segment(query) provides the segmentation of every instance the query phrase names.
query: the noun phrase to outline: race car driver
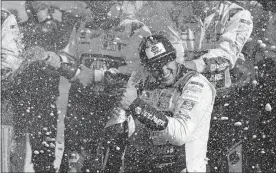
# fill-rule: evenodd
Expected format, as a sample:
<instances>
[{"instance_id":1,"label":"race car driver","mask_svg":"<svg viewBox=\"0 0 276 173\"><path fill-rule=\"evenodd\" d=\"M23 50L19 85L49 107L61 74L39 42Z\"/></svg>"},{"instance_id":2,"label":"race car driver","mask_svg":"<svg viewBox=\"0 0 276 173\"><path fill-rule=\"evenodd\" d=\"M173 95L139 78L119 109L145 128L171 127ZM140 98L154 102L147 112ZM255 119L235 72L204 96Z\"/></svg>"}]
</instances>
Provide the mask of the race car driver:
<instances>
[{"instance_id":1,"label":"race car driver","mask_svg":"<svg viewBox=\"0 0 276 173\"><path fill-rule=\"evenodd\" d=\"M130 144L126 150L124 162L124 171L127 172L154 172L158 171L171 172L179 172L186 168L188 172L206 172L206 155L211 115L216 93L214 86L202 75L194 71L190 71L184 66L176 62L176 51L168 39L161 35L152 35L144 39L140 47L140 55L141 61L148 75L145 79L137 77L132 76L127 88L121 101L121 106L112 111L113 115L120 117L123 109L127 111L124 113L130 113L129 120L129 140ZM133 122L131 117L134 117L135 126L131 126Z\"/></svg>"},{"instance_id":2,"label":"race car driver","mask_svg":"<svg viewBox=\"0 0 276 173\"><path fill-rule=\"evenodd\" d=\"M147 18L144 22L147 26L152 26L152 33L160 31L168 35L169 40L173 43L174 47L178 50L179 57L178 61L185 64L187 68L195 70L201 73L205 73L207 78L219 88L229 87L231 84L229 69L234 68L236 62L240 55L242 48L249 38L253 28L251 13L235 3L227 1L171 1L163 2L147 2L150 4L141 10L141 18ZM154 13L153 17L144 17L148 15L147 11ZM152 8L157 9L159 10L152 10Z\"/></svg>"},{"instance_id":3,"label":"race car driver","mask_svg":"<svg viewBox=\"0 0 276 173\"><path fill-rule=\"evenodd\" d=\"M60 170L65 172L69 170L70 165L72 170L83 171L99 169L94 162L96 153L100 153L98 145L110 137L104 133L104 127L108 117L108 109L113 108L112 104L116 103L116 97L105 94L107 88L103 78L106 71L119 73L125 75L127 82L127 77L131 72L139 67L138 47L143 37L150 35L149 29L141 22L133 18L130 14L126 14L124 6L126 2L121 3L112 1L92 1L87 3L92 12L92 17L88 16L81 22L76 24L72 32L68 45L62 50L58 52L58 55L52 52L48 52L47 62L56 68L60 73L72 82L69 94L67 113L65 120L65 148ZM107 162L106 170L116 173L118 163L109 167ZM72 159L73 156L80 159ZM112 161L116 159L108 159Z\"/></svg>"}]
</instances>

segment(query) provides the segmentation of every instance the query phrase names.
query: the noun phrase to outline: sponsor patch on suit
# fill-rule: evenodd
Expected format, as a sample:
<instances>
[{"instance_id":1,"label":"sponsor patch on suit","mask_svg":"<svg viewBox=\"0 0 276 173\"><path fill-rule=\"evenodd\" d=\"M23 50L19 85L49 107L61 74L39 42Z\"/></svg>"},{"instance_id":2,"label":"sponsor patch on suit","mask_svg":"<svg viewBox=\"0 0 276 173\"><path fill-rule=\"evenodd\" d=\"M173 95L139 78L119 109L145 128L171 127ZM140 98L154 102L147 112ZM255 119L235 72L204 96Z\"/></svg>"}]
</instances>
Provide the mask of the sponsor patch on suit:
<instances>
[{"instance_id":1,"label":"sponsor patch on suit","mask_svg":"<svg viewBox=\"0 0 276 173\"><path fill-rule=\"evenodd\" d=\"M199 82L194 81L190 81L189 84L197 85L203 88L204 86L205 85Z\"/></svg>"},{"instance_id":2,"label":"sponsor patch on suit","mask_svg":"<svg viewBox=\"0 0 276 173\"><path fill-rule=\"evenodd\" d=\"M181 109L183 109L191 111L194 107L196 103L195 101L187 100L183 100L183 102L180 108Z\"/></svg>"}]
</instances>

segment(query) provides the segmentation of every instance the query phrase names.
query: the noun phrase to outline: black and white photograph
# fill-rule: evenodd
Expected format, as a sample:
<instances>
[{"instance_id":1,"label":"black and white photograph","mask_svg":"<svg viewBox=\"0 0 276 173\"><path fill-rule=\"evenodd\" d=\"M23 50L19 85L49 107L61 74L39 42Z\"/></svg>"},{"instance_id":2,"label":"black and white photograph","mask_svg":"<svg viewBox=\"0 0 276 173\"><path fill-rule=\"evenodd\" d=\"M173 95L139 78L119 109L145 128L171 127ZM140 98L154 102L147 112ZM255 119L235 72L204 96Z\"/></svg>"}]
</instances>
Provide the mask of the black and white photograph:
<instances>
[{"instance_id":1,"label":"black and white photograph","mask_svg":"<svg viewBox=\"0 0 276 173\"><path fill-rule=\"evenodd\" d=\"M1 157L0 168L2 173L81 173L194 173L272 173L276 171L276 2L272 0L241 1L233 0L202 1L196 0L144 1L89 0L81 1L45 1L31 0L23 1L1 0Z\"/></svg>"}]
</instances>

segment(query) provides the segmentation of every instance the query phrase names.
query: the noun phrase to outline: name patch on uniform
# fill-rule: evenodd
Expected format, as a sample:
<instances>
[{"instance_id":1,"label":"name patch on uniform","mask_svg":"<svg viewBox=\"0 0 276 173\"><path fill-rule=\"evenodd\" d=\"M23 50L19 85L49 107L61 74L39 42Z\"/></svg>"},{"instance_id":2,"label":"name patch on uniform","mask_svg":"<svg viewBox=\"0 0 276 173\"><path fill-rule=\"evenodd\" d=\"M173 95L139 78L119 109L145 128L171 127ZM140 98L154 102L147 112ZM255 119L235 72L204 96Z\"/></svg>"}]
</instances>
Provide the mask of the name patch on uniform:
<instances>
[{"instance_id":1,"label":"name patch on uniform","mask_svg":"<svg viewBox=\"0 0 276 173\"><path fill-rule=\"evenodd\" d=\"M204 86L205 85L199 82L193 81L192 81L188 83L191 83L189 84L197 85L203 88Z\"/></svg>"},{"instance_id":2,"label":"name patch on uniform","mask_svg":"<svg viewBox=\"0 0 276 173\"><path fill-rule=\"evenodd\" d=\"M200 87L193 85L189 86L189 84L185 89L195 93L199 93L202 92L202 87Z\"/></svg>"},{"instance_id":3,"label":"name patch on uniform","mask_svg":"<svg viewBox=\"0 0 276 173\"><path fill-rule=\"evenodd\" d=\"M180 98L184 99L188 99L196 101L199 101L200 95L197 93L193 91L189 90L184 90L182 94L182 97Z\"/></svg>"},{"instance_id":4,"label":"name patch on uniform","mask_svg":"<svg viewBox=\"0 0 276 173\"><path fill-rule=\"evenodd\" d=\"M183 109L191 111L194 107L196 103L196 102L189 100L184 100L180 108L181 109Z\"/></svg>"},{"instance_id":5,"label":"name patch on uniform","mask_svg":"<svg viewBox=\"0 0 276 173\"><path fill-rule=\"evenodd\" d=\"M163 44L162 43L158 43L154 45L152 45L145 50L147 57L150 59L159 55L166 52L166 50Z\"/></svg>"}]
</instances>

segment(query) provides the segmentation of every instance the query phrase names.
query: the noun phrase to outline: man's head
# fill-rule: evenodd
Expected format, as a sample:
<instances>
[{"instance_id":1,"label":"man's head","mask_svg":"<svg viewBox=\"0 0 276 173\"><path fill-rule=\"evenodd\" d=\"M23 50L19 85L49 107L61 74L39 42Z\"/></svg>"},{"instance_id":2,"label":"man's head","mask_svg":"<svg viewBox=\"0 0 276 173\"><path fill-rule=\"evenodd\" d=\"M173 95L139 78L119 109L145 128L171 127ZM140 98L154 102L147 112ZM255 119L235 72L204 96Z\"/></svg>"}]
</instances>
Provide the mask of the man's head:
<instances>
[{"instance_id":1,"label":"man's head","mask_svg":"<svg viewBox=\"0 0 276 173\"><path fill-rule=\"evenodd\" d=\"M62 17L63 13L60 9L54 6L49 3L41 1L26 1L25 6L27 14L30 20L32 20L36 22L37 24L37 32L45 33L54 32L58 31L60 25L62 21Z\"/></svg>"},{"instance_id":2,"label":"man's head","mask_svg":"<svg viewBox=\"0 0 276 173\"><path fill-rule=\"evenodd\" d=\"M140 46L140 55L141 61L146 70L155 78L162 83L166 85L170 85L174 83L177 77L179 70L179 64L175 61L176 59L176 51L169 40L163 36L161 35L154 35L144 38Z\"/></svg>"}]
</instances>

